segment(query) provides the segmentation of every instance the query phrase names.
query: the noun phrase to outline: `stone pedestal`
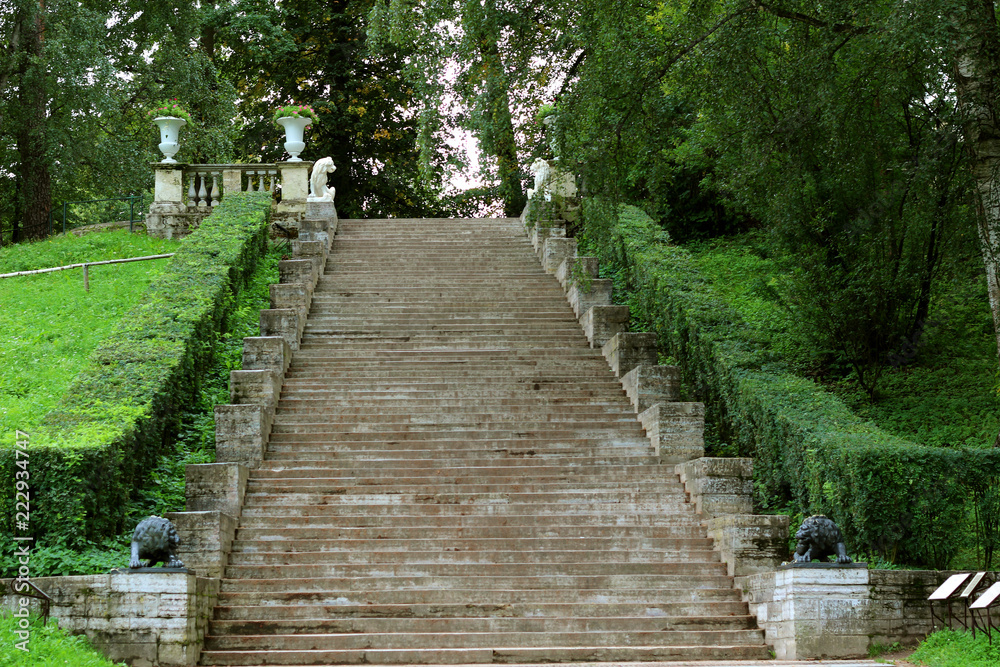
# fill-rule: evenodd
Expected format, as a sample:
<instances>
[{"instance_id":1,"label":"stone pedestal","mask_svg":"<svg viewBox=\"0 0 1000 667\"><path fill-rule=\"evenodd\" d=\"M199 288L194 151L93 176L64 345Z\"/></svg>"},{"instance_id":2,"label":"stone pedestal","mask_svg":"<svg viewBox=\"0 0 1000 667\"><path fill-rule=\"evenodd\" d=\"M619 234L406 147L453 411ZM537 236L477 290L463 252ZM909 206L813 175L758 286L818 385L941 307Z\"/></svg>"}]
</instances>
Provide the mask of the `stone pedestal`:
<instances>
[{"instance_id":1,"label":"stone pedestal","mask_svg":"<svg viewBox=\"0 0 1000 667\"><path fill-rule=\"evenodd\" d=\"M541 255L541 262L544 270L548 273L555 274L559 267L569 257L575 256L577 245L576 239L570 238L548 238L544 243Z\"/></svg>"},{"instance_id":2,"label":"stone pedestal","mask_svg":"<svg viewBox=\"0 0 1000 667\"><path fill-rule=\"evenodd\" d=\"M220 511L236 518L240 517L243 500L248 479L248 468L238 463L212 463L210 464L191 464L186 466L185 485L187 511L194 512Z\"/></svg>"},{"instance_id":3,"label":"stone pedestal","mask_svg":"<svg viewBox=\"0 0 1000 667\"><path fill-rule=\"evenodd\" d=\"M866 656L871 645L916 644L933 629L926 598L949 573L922 571L869 570L865 564L839 565L812 564L808 567L791 567L736 578L750 609L779 660L842 659Z\"/></svg>"},{"instance_id":4,"label":"stone pedestal","mask_svg":"<svg viewBox=\"0 0 1000 667\"><path fill-rule=\"evenodd\" d=\"M585 280L596 279L598 275L599 259L595 257L571 257L566 258L560 265L556 271L556 277L565 290L568 290L572 285L581 280Z\"/></svg>"},{"instance_id":5,"label":"stone pedestal","mask_svg":"<svg viewBox=\"0 0 1000 667\"><path fill-rule=\"evenodd\" d=\"M654 365L657 361L657 339L655 333L623 332L612 337L602 348L602 352L616 376L620 378L640 364L644 363Z\"/></svg>"},{"instance_id":6,"label":"stone pedestal","mask_svg":"<svg viewBox=\"0 0 1000 667\"><path fill-rule=\"evenodd\" d=\"M677 366L659 365L641 363L621 377L623 387L637 413L642 413L657 403L678 401L680 397L680 371Z\"/></svg>"},{"instance_id":7,"label":"stone pedestal","mask_svg":"<svg viewBox=\"0 0 1000 667\"><path fill-rule=\"evenodd\" d=\"M626 330L630 319L629 306L603 305L594 305L589 308L580 320L585 334L592 348L601 348L616 335Z\"/></svg>"},{"instance_id":8,"label":"stone pedestal","mask_svg":"<svg viewBox=\"0 0 1000 667\"><path fill-rule=\"evenodd\" d=\"M598 306L611 305L613 285L613 281L604 279L591 279L576 282L570 286L567 292L567 297L576 317L580 320L592 306Z\"/></svg>"},{"instance_id":9,"label":"stone pedestal","mask_svg":"<svg viewBox=\"0 0 1000 667\"><path fill-rule=\"evenodd\" d=\"M242 362L243 370L271 370L283 376L291 361L291 349L283 338L278 336L270 337L244 337L244 344Z\"/></svg>"},{"instance_id":10,"label":"stone pedestal","mask_svg":"<svg viewBox=\"0 0 1000 667\"><path fill-rule=\"evenodd\" d=\"M216 460L223 463L239 463L249 467L256 467L262 461L270 431L270 425L265 407L258 405L216 405L215 410L216 432Z\"/></svg>"},{"instance_id":11,"label":"stone pedestal","mask_svg":"<svg viewBox=\"0 0 1000 667\"><path fill-rule=\"evenodd\" d=\"M696 402L672 402L670 403L658 403L639 414L639 419L652 443L654 452L662 464L676 464L704 457L704 404Z\"/></svg>"},{"instance_id":12,"label":"stone pedestal","mask_svg":"<svg viewBox=\"0 0 1000 667\"><path fill-rule=\"evenodd\" d=\"M676 471L700 514L709 519L719 516L751 513L753 485L752 474L752 458L719 458L703 457L676 466Z\"/></svg>"},{"instance_id":13,"label":"stone pedestal","mask_svg":"<svg viewBox=\"0 0 1000 667\"><path fill-rule=\"evenodd\" d=\"M727 567L730 576L742 576L775 570L781 563L789 558L789 517L785 515L760 515L743 514L717 517L706 521L708 532Z\"/></svg>"},{"instance_id":14,"label":"stone pedestal","mask_svg":"<svg viewBox=\"0 0 1000 667\"><path fill-rule=\"evenodd\" d=\"M273 220L293 229L297 232L300 218L306 213L309 188L309 175L313 163L308 161L292 162L285 162L277 164L281 174L281 200L274 208Z\"/></svg>"}]
</instances>

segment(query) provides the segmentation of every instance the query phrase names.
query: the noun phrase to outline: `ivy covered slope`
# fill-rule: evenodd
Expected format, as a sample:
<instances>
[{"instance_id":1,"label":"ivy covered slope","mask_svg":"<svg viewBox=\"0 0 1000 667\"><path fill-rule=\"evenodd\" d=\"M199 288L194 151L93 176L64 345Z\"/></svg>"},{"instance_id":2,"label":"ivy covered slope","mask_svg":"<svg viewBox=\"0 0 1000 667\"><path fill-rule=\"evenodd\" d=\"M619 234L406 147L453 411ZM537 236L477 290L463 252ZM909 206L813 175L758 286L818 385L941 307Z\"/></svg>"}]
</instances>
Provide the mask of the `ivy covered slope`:
<instances>
[{"instance_id":1,"label":"ivy covered slope","mask_svg":"<svg viewBox=\"0 0 1000 667\"><path fill-rule=\"evenodd\" d=\"M194 400L201 371L211 359L213 339L228 309L263 252L270 209L270 193L244 193L227 197L183 244L140 301L93 352L87 364L55 408L45 416L37 432L31 434L28 463L31 491L31 529L37 538L42 535L71 544L121 533L128 498L159 459L160 449L177 428L179 408ZM0 449L0 509L4 532L13 530L16 462L13 448Z\"/></svg>"},{"instance_id":2,"label":"ivy covered slope","mask_svg":"<svg viewBox=\"0 0 1000 667\"><path fill-rule=\"evenodd\" d=\"M788 497L803 513L824 513L837 520L855 550L882 555L897 562L945 567L972 532L971 520L989 550L997 545L996 514L989 499L1000 482L1000 449L950 449L922 446L887 433L862 419L812 381L788 373L778 353L715 294L685 249L669 244L666 234L637 207L615 208L593 199L585 205L586 235L606 266L621 273L630 292L634 318L658 334L661 347L680 362L685 382L705 403L719 442L729 442L741 456L754 456L756 490L761 498Z\"/></svg>"}]
</instances>

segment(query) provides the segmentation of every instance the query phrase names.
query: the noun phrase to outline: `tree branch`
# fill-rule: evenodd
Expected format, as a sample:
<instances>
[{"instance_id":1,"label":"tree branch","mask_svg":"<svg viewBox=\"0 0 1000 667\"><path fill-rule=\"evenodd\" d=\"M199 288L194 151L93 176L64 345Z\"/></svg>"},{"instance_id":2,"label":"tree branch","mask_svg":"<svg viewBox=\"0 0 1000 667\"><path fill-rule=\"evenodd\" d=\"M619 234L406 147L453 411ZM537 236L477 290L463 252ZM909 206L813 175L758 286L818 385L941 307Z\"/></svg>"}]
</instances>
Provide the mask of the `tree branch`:
<instances>
[{"instance_id":1,"label":"tree branch","mask_svg":"<svg viewBox=\"0 0 1000 667\"><path fill-rule=\"evenodd\" d=\"M798 12L790 11L775 7L759 0L751 0L751 4L758 9L778 17L820 28L828 28L837 33L848 33L852 35L865 34L873 31L869 26L858 26L848 23L834 23L826 21Z\"/></svg>"},{"instance_id":2,"label":"tree branch","mask_svg":"<svg viewBox=\"0 0 1000 667\"><path fill-rule=\"evenodd\" d=\"M696 39L689 43L669 60L660 70L654 79L658 80L665 76L673 66L692 51L698 46L735 18L749 12L751 8L744 8L728 15L720 20L706 32Z\"/></svg>"},{"instance_id":3,"label":"tree branch","mask_svg":"<svg viewBox=\"0 0 1000 667\"><path fill-rule=\"evenodd\" d=\"M4 90L9 76L14 67L15 61L15 55L20 45L22 16L16 16L13 25L12 33L9 44L6 50L6 57L2 67L0 67L0 91Z\"/></svg>"}]
</instances>

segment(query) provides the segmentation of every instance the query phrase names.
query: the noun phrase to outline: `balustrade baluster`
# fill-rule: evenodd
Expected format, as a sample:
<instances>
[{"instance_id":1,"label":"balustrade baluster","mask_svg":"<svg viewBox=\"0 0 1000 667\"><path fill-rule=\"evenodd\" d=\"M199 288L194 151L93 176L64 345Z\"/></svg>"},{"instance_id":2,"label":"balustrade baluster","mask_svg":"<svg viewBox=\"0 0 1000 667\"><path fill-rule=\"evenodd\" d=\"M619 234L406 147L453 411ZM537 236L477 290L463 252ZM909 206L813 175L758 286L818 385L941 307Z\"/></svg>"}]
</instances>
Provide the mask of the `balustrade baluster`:
<instances>
[{"instance_id":1,"label":"balustrade baluster","mask_svg":"<svg viewBox=\"0 0 1000 667\"><path fill-rule=\"evenodd\" d=\"M197 197L195 183L196 178L196 174L192 172L189 176L188 201L188 206L197 206Z\"/></svg>"},{"instance_id":2,"label":"balustrade baluster","mask_svg":"<svg viewBox=\"0 0 1000 667\"><path fill-rule=\"evenodd\" d=\"M212 185L209 193L210 203L211 206L217 206L220 202L221 198L218 186L218 172L212 172Z\"/></svg>"},{"instance_id":3,"label":"balustrade baluster","mask_svg":"<svg viewBox=\"0 0 1000 667\"><path fill-rule=\"evenodd\" d=\"M205 183L206 179L206 172L201 172L198 174L199 180L198 201L199 205L208 205L208 194Z\"/></svg>"},{"instance_id":4,"label":"balustrade baluster","mask_svg":"<svg viewBox=\"0 0 1000 667\"><path fill-rule=\"evenodd\" d=\"M270 191L273 195L276 191L276 172L272 171L270 173Z\"/></svg>"}]
</instances>

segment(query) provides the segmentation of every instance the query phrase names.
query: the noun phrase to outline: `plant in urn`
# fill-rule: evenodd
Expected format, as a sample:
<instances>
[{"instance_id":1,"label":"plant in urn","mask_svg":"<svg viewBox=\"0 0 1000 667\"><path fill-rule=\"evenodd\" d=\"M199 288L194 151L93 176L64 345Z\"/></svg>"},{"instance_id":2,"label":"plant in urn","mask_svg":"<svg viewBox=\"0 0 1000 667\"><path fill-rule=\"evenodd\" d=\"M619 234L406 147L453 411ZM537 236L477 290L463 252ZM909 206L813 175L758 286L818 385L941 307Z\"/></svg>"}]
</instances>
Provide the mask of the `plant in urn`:
<instances>
[{"instance_id":1,"label":"plant in urn","mask_svg":"<svg viewBox=\"0 0 1000 667\"><path fill-rule=\"evenodd\" d=\"M194 124L189 113L180 105L176 99L162 101L147 112L147 118L153 122L159 127L161 138L158 148L164 155L163 163L176 163L174 157L179 149L179 130L186 124Z\"/></svg>"},{"instance_id":2,"label":"plant in urn","mask_svg":"<svg viewBox=\"0 0 1000 667\"><path fill-rule=\"evenodd\" d=\"M284 144L284 149L290 155L288 162L302 161L299 155L304 149L305 145L303 138L304 130L319 122L318 116L309 105L293 104L280 107L274 112L274 126L284 128L286 140Z\"/></svg>"}]
</instances>

